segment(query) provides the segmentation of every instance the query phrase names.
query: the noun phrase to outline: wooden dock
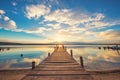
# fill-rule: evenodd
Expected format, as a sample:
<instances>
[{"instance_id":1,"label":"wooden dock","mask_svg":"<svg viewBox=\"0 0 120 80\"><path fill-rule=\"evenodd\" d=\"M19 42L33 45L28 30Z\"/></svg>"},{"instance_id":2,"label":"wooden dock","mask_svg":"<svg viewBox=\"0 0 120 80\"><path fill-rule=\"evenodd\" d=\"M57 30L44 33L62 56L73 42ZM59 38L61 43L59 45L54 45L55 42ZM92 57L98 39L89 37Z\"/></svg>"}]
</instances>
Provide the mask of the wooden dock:
<instances>
[{"instance_id":1,"label":"wooden dock","mask_svg":"<svg viewBox=\"0 0 120 80\"><path fill-rule=\"evenodd\" d=\"M28 74L24 77L23 76L22 80L93 80L92 76L86 71L84 69L71 55L67 52L65 47L63 46L57 46L51 55L50 54L49 52L48 57L37 66L35 68L33 67L34 69Z\"/></svg>"}]
</instances>

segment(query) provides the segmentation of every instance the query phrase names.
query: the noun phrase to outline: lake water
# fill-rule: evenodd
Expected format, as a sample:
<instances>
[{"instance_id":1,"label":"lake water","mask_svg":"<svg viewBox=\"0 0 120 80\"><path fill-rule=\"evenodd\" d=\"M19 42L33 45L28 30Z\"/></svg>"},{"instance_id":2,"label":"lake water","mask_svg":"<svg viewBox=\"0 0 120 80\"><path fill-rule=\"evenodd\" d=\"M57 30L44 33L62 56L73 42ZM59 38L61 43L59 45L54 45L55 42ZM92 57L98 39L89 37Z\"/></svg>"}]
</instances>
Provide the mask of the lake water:
<instances>
[{"instance_id":1,"label":"lake water","mask_svg":"<svg viewBox=\"0 0 120 80\"><path fill-rule=\"evenodd\" d=\"M31 46L26 45L22 46L18 45L16 46L0 46L0 47L4 47L0 52L0 69L16 69L31 68L31 62L34 61L35 61L37 65L43 60L47 57L48 53L48 52L52 52L54 51L54 47L56 46L52 45L37 45ZM120 69L120 51L109 49L110 50L106 49L100 49L97 47L101 45L92 45L94 46L90 45L65 45L68 47L67 50L70 54L70 51L72 48L74 57L79 63L79 57L82 56L83 56L85 68L87 70L93 71L98 70L107 70ZM10 47L9 48L5 48L6 47ZM20 55L23 54L23 56ZM105 44L104 46L106 46Z\"/></svg>"}]
</instances>

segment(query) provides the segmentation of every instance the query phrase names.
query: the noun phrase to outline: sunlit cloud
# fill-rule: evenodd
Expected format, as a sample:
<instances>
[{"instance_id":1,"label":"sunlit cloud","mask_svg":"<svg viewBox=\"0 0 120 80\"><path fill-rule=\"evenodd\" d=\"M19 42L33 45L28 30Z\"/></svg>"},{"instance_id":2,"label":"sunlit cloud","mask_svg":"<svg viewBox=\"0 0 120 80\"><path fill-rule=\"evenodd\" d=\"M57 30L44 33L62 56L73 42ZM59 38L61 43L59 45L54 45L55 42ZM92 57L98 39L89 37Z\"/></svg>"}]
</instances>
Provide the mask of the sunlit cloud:
<instances>
[{"instance_id":1,"label":"sunlit cloud","mask_svg":"<svg viewBox=\"0 0 120 80\"><path fill-rule=\"evenodd\" d=\"M0 15L3 14L5 14L5 11L0 9Z\"/></svg>"},{"instance_id":2,"label":"sunlit cloud","mask_svg":"<svg viewBox=\"0 0 120 80\"><path fill-rule=\"evenodd\" d=\"M32 29L26 29L28 30L22 29L15 29L12 31L19 32L23 32L31 34L39 34L44 32L47 31L51 31L53 29L49 28L39 27L40 28ZM41 35L42 35L43 34L41 34Z\"/></svg>"},{"instance_id":3,"label":"sunlit cloud","mask_svg":"<svg viewBox=\"0 0 120 80\"><path fill-rule=\"evenodd\" d=\"M4 19L6 21L10 20L9 19L9 17L5 16Z\"/></svg>"},{"instance_id":4,"label":"sunlit cloud","mask_svg":"<svg viewBox=\"0 0 120 80\"><path fill-rule=\"evenodd\" d=\"M97 32L96 31L96 30L106 28L111 26L118 25L120 24L120 21L118 20L114 20L108 21L106 17L103 13L91 13L87 11L75 11L71 9L58 9L51 11L51 7L49 7L45 5L37 4L39 5L32 5L26 6L26 17L30 19L32 18L37 19L39 19L41 16L45 19L41 22L40 23L44 26L46 26L46 28L50 27L54 29L49 30L49 28L47 33L46 34L45 27L40 30L39 32L39 29L35 31L25 31L28 33L40 33L38 32L45 34L42 36L46 36L46 39L50 39L55 41L57 39L51 38L51 33L54 37L61 36L64 40L62 41L69 41L69 40L73 41L77 41L92 42L96 40L98 40L102 37L99 35L107 31ZM52 32L50 31L54 30L54 32ZM91 39L94 38L95 40ZM56 23L53 23L54 22ZM56 29L58 30L55 30Z\"/></svg>"},{"instance_id":5,"label":"sunlit cloud","mask_svg":"<svg viewBox=\"0 0 120 80\"><path fill-rule=\"evenodd\" d=\"M107 30L102 32L99 34L99 35L102 40L106 40L110 42L112 41L114 43L118 42L119 43L120 38L119 34L120 36L120 31L118 30L119 31Z\"/></svg>"},{"instance_id":6,"label":"sunlit cloud","mask_svg":"<svg viewBox=\"0 0 120 80\"><path fill-rule=\"evenodd\" d=\"M2 28L6 30L12 30L17 28L16 22L11 19L7 16L5 16L5 11L4 10L0 10L0 14L1 18L0 17L1 24L0 22L1 28ZM4 14L4 15L3 16L3 14Z\"/></svg>"},{"instance_id":7,"label":"sunlit cloud","mask_svg":"<svg viewBox=\"0 0 120 80\"><path fill-rule=\"evenodd\" d=\"M61 24L56 23L54 24L45 24L48 26L52 27L54 29L60 29L61 28Z\"/></svg>"},{"instance_id":8,"label":"sunlit cloud","mask_svg":"<svg viewBox=\"0 0 120 80\"><path fill-rule=\"evenodd\" d=\"M36 5L32 5L26 6L26 10L25 14L28 19L33 19L31 18L36 19L37 19L42 16L44 16L44 15L49 13L50 11L49 7L44 6L46 5L40 5L42 4L38 5L40 4Z\"/></svg>"}]
</instances>

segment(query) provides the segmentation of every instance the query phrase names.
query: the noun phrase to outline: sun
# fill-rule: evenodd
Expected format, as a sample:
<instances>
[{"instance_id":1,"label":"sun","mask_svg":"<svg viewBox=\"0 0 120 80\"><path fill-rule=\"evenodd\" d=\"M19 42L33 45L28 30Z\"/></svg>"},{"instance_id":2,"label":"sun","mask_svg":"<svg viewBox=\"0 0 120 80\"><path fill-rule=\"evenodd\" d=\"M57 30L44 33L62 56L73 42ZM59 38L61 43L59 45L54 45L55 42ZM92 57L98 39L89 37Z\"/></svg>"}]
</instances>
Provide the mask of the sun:
<instances>
[{"instance_id":1,"label":"sun","mask_svg":"<svg viewBox=\"0 0 120 80\"><path fill-rule=\"evenodd\" d=\"M63 40L62 38L56 38L55 41L60 42L64 41Z\"/></svg>"},{"instance_id":2,"label":"sun","mask_svg":"<svg viewBox=\"0 0 120 80\"><path fill-rule=\"evenodd\" d=\"M59 36L60 37L56 37L55 40L57 43L63 43L64 39L63 37Z\"/></svg>"}]
</instances>

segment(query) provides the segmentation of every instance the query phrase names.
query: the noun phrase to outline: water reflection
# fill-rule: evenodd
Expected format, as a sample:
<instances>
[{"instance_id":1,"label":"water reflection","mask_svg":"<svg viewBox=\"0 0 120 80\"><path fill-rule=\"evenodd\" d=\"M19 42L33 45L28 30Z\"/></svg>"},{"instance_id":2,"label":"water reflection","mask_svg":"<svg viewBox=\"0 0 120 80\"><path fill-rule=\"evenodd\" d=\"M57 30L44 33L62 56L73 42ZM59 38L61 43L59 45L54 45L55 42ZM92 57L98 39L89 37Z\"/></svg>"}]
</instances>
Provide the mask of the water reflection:
<instances>
[{"instance_id":1,"label":"water reflection","mask_svg":"<svg viewBox=\"0 0 120 80\"><path fill-rule=\"evenodd\" d=\"M79 63L79 57L82 56L84 57L84 61L85 69L88 70L105 70L118 69L120 66L120 55L118 54L119 50L118 51L110 49L105 49L101 48L101 50L98 46L94 46L86 45L88 46L83 45L85 46L77 45L78 46L74 45L70 46L67 45L68 49L66 50L70 53L71 48L73 51L73 56ZM53 52L54 46L34 46L30 47L26 46L19 46L17 47L13 46L15 47L10 47L10 49L9 50L5 50L0 52L0 69L17 68L31 68L31 62L34 61L36 62L36 66L37 65L43 60L47 57L47 53L49 52ZM21 58L21 54L23 55Z\"/></svg>"},{"instance_id":2,"label":"water reflection","mask_svg":"<svg viewBox=\"0 0 120 80\"><path fill-rule=\"evenodd\" d=\"M36 63L37 66L41 61L47 57L47 53L50 52L54 51L53 50L53 48L45 47L19 47L15 48L11 47L9 51L7 50L1 51L0 54L0 69L4 69L19 68L31 68L31 62L33 61L37 62ZM22 57L21 55L22 53Z\"/></svg>"},{"instance_id":3,"label":"water reflection","mask_svg":"<svg viewBox=\"0 0 120 80\"><path fill-rule=\"evenodd\" d=\"M87 70L104 70L119 69L120 67L120 55L118 55L118 53L114 50L109 50L99 49L96 47L97 48L93 47L95 48L85 47L81 47L83 48L69 48L68 52L70 49L73 49L73 54L75 59L79 62L79 57L82 56L84 57L84 61L85 67Z\"/></svg>"}]
</instances>

